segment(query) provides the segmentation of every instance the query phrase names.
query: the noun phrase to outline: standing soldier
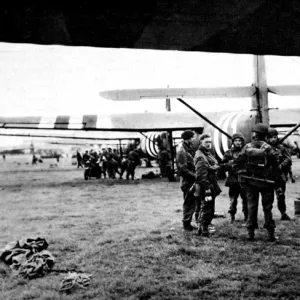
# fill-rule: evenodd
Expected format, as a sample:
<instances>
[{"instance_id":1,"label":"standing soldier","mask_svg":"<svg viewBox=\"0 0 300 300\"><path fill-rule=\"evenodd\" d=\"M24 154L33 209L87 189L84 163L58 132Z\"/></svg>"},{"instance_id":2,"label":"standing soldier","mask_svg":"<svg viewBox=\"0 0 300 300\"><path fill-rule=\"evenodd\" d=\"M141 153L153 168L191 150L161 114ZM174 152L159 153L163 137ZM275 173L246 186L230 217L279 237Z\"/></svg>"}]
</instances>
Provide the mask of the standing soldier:
<instances>
[{"instance_id":1,"label":"standing soldier","mask_svg":"<svg viewBox=\"0 0 300 300\"><path fill-rule=\"evenodd\" d=\"M194 132L190 130L185 130L181 136L183 140L177 151L177 156L178 174L180 177L181 189L183 193L183 200L184 198L183 207L183 229L187 231L191 231L195 228L191 225L192 217L195 211L195 200L194 195L190 191L195 181L195 169L193 160L195 153L193 146L194 140Z\"/></svg>"},{"instance_id":2,"label":"standing soldier","mask_svg":"<svg viewBox=\"0 0 300 300\"><path fill-rule=\"evenodd\" d=\"M217 173L219 166L217 161L210 151L212 143L211 135L205 133L200 136L200 145L195 155L194 162L196 170L196 188L195 195L200 198L201 203L199 223L198 234L209 238L209 226L214 216L215 208L215 198L222 192L217 182Z\"/></svg>"},{"instance_id":3,"label":"standing soldier","mask_svg":"<svg viewBox=\"0 0 300 300\"><path fill-rule=\"evenodd\" d=\"M85 150L87 151L83 154L82 161L84 165L85 165L87 161L88 161L90 157L88 153L88 150Z\"/></svg>"},{"instance_id":4,"label":"standing soldier","mask_svg":"<svg viewBox=\"0 0 300 300\"><path fill-rule=\"evenodd\" d=\"M118 163L118 167L120 167L121 163L121 157L117 150L118 149L113 149L113 156L114 160Z\"/></svg>"},{"instance_id":5,"label":"standing soldier","mask_svg":"<svg viewBox=\"0 0 300 300\"><path fill-rule=\"evenodd\" d=\"M163 177L167 177L168 173L167 172L168 169L166 168L169 166L170 158L169 154L167 150L163 148L160 148L157 157L157 161L159 165L162 178Z\"/></svg>"},{"instance_id":6,"label":"standing soldier","mask_svg":"<svg viewBox=\"0 0 300 300\"><path fill-rule=\"evenodd\" d=\"M258 226L257 219L258 215L259 193L261 195L265 221L264 228L267 229L269 236L269 241L276 241L275 228L276 226L272 215L272 211L274 199L275 182L274 180L273 171L277 169L278 165L278 156L271 146L265 142L268 132L268 126L262 123L254 124L252 131L252 141L244 146L241 152L234 162L234 168L239 172L239 181L241 184L244 191L246 192L248 208L248 217L246 225L248 232L248 240L253 241L255 236L255 230Z\"/></svg>"},{"instance_id":7,"label":"standing soldier","mask_svg":"<svg viewBox=\"0 0 300 300\"><path fill-rule=\"evenodd\" d=\"M32 163L32 165L37 165L37 160L38 162L37 156L36 158L35 154L33 154Z\"/></svg>"},{"instance_id":8,"label":"standing soldier","mask_svg":"<svg viewBox=\"0 0 300 300\"><path fill-rule=\"evenodd\" d=\"M237 173L233 171L233 162L238 156L242 149L244 145L244 138L243 133L237 132L232 135L232 144L231 149L227 150L224 155L223 159L220 165L223 170L228 172L228 176L225 182L225 186L229 187L229 191L230 205L228 212L231 216L231 222L233 223L235 219L235 215L237 211L237 200L240 195L242 199L242 209L244 216L244 221L246 222L248 217L247 200L246 196L241 187L238 181L238 177Z\"/></svg>"},{"instance_id":9,"label":"standing soldier","mask_svg":"<svg viewBox=\"0 0 300 300\"><path fill-rule=\"evenodd\" d=\"M77 150L76 156L77 160L77 168L82 167L83 169L82 161L82 157L79 151Z\"/></svg>"},{"instance_id":10,"label":"standing soldier","mask_svg":"<svg viewBox=\"0 0 300 300\"><path fill-rule=\"evenodd\" d=\"M116 173L120 173L118 171L118 163L115 159L115 156L113 152L112 153L112 148L108 147L108 151L105 154L107 165L107 169L108 177L114 179L116 178Z\"/></svg>"},{"instance_id":11,"label":"standing soldier","mask_svg":"<svg viewBox=\"0 0 300 300\"><path fill-rule=\"evenodd\" d=\"M275 185L276 183L275 191L277 199L277 206L281 214L281 220L290 220L290 217L287 215L286 210L285 194L286 188L286 183L288 179L288 173L290 168L292 164L291 156L290 156L289 152L285 146L279 143L278 136L278 131L274 128L269 128L268 137L268 143L272 146L274 150L278 152L279 158L279 165L276 174L276 178Z\"/></svg>"},{"instance_id":12,"label":"standing soldier","mask_svg":"<svg viewBox=\"0 0 300 300\"><path fill-rule=\"evenodd\" d=\"M107 170L107 157L106 159L107 150L106 148L102 148L102 153L100 159L100 165L102 165L102 170L104 177L105 178L106 178Z\"/></svg>"}]
</instances>

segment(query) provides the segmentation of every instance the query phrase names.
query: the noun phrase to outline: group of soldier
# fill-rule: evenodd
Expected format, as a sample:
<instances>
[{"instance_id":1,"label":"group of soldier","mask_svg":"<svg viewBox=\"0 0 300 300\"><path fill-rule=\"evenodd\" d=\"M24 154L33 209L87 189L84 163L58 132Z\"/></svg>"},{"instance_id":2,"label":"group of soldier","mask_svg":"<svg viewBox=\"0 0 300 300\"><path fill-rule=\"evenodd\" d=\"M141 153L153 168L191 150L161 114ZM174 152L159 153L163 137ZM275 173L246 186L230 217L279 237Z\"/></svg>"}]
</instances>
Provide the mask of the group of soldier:
<instances>
[{"instance_id":1,"label":"group of soldier","mask_svg":"<svg viewBox=\"0 0 300 300\"><path fill-rule=\"evenodd\" d=\"M129 151L128 153L122 154L116 149L109 148L102 148L102 151L97 152L92 149L90 151L86 150L82 157L78 150L76 154L77 162L77 168L82 167L88 165L92 168L97 168L99 171L99 178L104 177L104 178L109 177L107 178L115 179L118 173L121 179L125 171L127 171L126 176L128 180L130 175L133 180L136 166L140 165L141 163L140 157L137 151Z\"/></svg>"},{"instance_id":2,"label":"group of soldier","mask_svg":"<svg viewBox=\"0 0 300 300\"><path fill-rule=\"evenodd\" d=\"M215 199L222 192L218 183L218 174L226 171L228 175L225 182L225 186L229 187L229 196L230 202L229 213L233 224L237 210L237 202L239 195L241 198L245 224L242 225L247 228L248 240L255 241L255 231L258 227L258 213L259 195L261 195L265 223L264 228L268 231L268 241L276 241L275 230L276 225L272 213L273 203L276 195L278 208L281 214L281 220L291 220L286 212L285 191L289 173L292 163L291 157L288 149L279 142L277 130L260 123L253 126L252 131L252 139L250 143L244 144L245 139L242 133L237 132L232 135L232 146L224 155L222 161L218 162L211 152L212 140L210 134L203 134L195 140L193 131L187 130L182 133L182 143L177 152L178 175L180 175L181 189L183 193L183 228L187 231L197 230L197 235L208 237L215 228L210 228L215 211ZM195 229L191 222L194 215L197 225Z\"/></svg>"}]
</instances>

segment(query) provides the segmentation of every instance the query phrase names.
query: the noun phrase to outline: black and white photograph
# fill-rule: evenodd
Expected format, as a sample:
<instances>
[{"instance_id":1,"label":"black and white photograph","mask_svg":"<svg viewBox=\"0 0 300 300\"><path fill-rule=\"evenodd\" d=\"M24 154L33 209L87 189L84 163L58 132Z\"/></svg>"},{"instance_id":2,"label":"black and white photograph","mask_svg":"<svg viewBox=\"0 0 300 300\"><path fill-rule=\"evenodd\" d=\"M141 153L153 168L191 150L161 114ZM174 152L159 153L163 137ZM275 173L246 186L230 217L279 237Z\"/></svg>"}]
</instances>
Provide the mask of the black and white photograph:
<instances>
[{"instance_id":1,"label":"black and white photograph","mask_svg":"<svg viewBox=\"0 0 300 300\"><path fill-rule=\"evenodd\" d=\"M168 0L146 0L141 2L96 1L9 3L0 4L0 297L4 300L76 300L89 299L112 300L214 300L219 299L242 300L300 300L300 68L300 5L297 1L241 0L224 1Z\"/></svg>"}]
</instances>

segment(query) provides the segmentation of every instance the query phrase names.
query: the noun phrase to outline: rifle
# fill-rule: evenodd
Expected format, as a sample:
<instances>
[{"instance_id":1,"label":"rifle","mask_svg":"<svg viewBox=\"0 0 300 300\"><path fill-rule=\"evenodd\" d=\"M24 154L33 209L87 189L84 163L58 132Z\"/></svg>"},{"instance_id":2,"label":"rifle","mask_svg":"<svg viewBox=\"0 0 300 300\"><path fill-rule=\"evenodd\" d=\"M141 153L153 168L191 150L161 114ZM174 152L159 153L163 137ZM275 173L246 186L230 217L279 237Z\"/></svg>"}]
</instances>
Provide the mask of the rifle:
<instances>
[{"instance_id":1,"label":"rifle","mask_svg":"<svg viewBox=\"0 0 300 300\"><path fill-rule=\"evenodd\" d=\"M239 175L239 182L243 183L244 182L252 184L254 183L254 186L259 185L260 185L260 187L274 186L275 184L275 182L271 180L264 179L250 176L243 175Z\"/></svg>"}]
</instances>

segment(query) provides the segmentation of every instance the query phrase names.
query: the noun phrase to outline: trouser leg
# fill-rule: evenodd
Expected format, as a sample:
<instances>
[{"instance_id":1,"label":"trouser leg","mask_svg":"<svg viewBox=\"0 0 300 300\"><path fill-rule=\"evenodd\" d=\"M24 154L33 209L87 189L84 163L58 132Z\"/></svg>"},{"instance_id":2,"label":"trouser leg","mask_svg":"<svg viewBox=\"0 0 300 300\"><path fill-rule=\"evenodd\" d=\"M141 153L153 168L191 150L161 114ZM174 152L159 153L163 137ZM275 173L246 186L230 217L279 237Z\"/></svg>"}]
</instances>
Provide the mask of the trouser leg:
<instances>
[{"instance_id":1,"label":"trouser leg","mask_svg":"<svg viewBox=\"0 0 300 300\"><path fill-rule=\"evenodd\" d=\"M272 189L263 189L262 191L261 189L262 203L264 214L265 221L264 228L265 228L269 231L267 232L273 232L274 234L274 230L276 226L274 220L273 221L272 211L274 199L274 190Z\"/></svg>"},{"instance_id":2,"label":"trouser leg","mask_svg":"<svg viewBox=\"0 0 300 300\"><path fill-rule=\"evenodd\" d=\"M235 215L237 211L237 201L239 194L239 186L235 185L233 185L229 187L229 191L230 205L228 212L231 216L231 220L234 221L235 219Z\"/></svg>"},{"instance_id":3,"label":"trouser leg","mask_svg":"<svg viewBox=\"0 0 300 300\"><path fill-rule=\"evenodd\" d=\"M199 223L199 219L201 207L201 196L194 196L195 202L195 219L196 223Z\"/></svg>"},{"instance_id":4,"label":"trouser leg","mask_svg":"<svg viewBox=\"0 0 300 300\"><path fill-rule=\"evenodd\" d=\"M105 161L103 161L103 166L102 164L104 178L106 178L107 170L107 162Z\"/></svg>"},{"instance_id":5,"label":"trouser leg","mask_svg":"<svg viewBox=\"0 0 300 300\"><path fill-rule=\"evenodd\" d=\"M208 225L210 224L214 216L215 208L215 198L214 198L210 201L205 201L205 197L204 196L201 200L200 220L200 227L199 234L200 232L202 236L204 236L208 237L209 235Z\"/></svg>"},{"instance_id":6,"label":"trouser leg","mask_svg":"<svg viewBox=\"0 0 300 300\"><path fill-rule=\"evenodd\" d=\"M254 235L254 230L259 227L258 226L257 220L258 208L259 194L259 190L257 187L251 186L245 186L245 190L247 199L248 217L246 225L249 234L249 236L252 231Z\"/></svg>"},{"instance_id":7,"label":"trouser leg","mask_svg":"<svg viewBox=\"0 0 300 300\"><path fill-rule=\"evenodd\" d=\"M205 201L205 200L204 196L201 200L200 220L200 222L201 225L206 225L208 226L211 222L214 216L215 208L215 198L214 198L210 201Z\"/></svg>"},{"instance_id":8,"label":"trouser leg","mask_svg":"<svg viewBox=\"0 0 300 300\"><path fill-rule=\"evenodd\" d=\"M195 211L195 201L194 196L193 194L189 192L189 187L183 190L183 217L182 222L185 223L191 223L193 215Z\"/></svg>"},{"instance_id":9,"label":"trouser leg","mask_svg":"<svg viewBox=\"0 0 300 300\"><path fill-rule=\"evenodd\" d=\"M283 182L279 184L275 190L276 195L277 199L277 205L278 209L282 215L286 213L286 205L285 198L286 184L287 183Z\"/></svg>"},{"instance_id":10,"label":"trouser leg","mask_svg":"<svg viewBox=\"0 0 300 300\"><path fill-rule=\"evenodd\" d=\"M183 190L183 200L184 198L183 207L183 223L190 224L193 215L195 211L195 201L194 196L193 194L189 192L189 187Z\"/></svg>"},{"instance_id":11,"label":"trouser leg","mask_svg":"<svg viewBox=\"0 0 300 300\"><path fill-rule=\"evenodd\" d=\"M248 217L248 209L247 198L246 194L242 188L240 186L240 196L242 200L242 211L244 215L244 220L247 221Z\"/></svg>"}]
</instances>

